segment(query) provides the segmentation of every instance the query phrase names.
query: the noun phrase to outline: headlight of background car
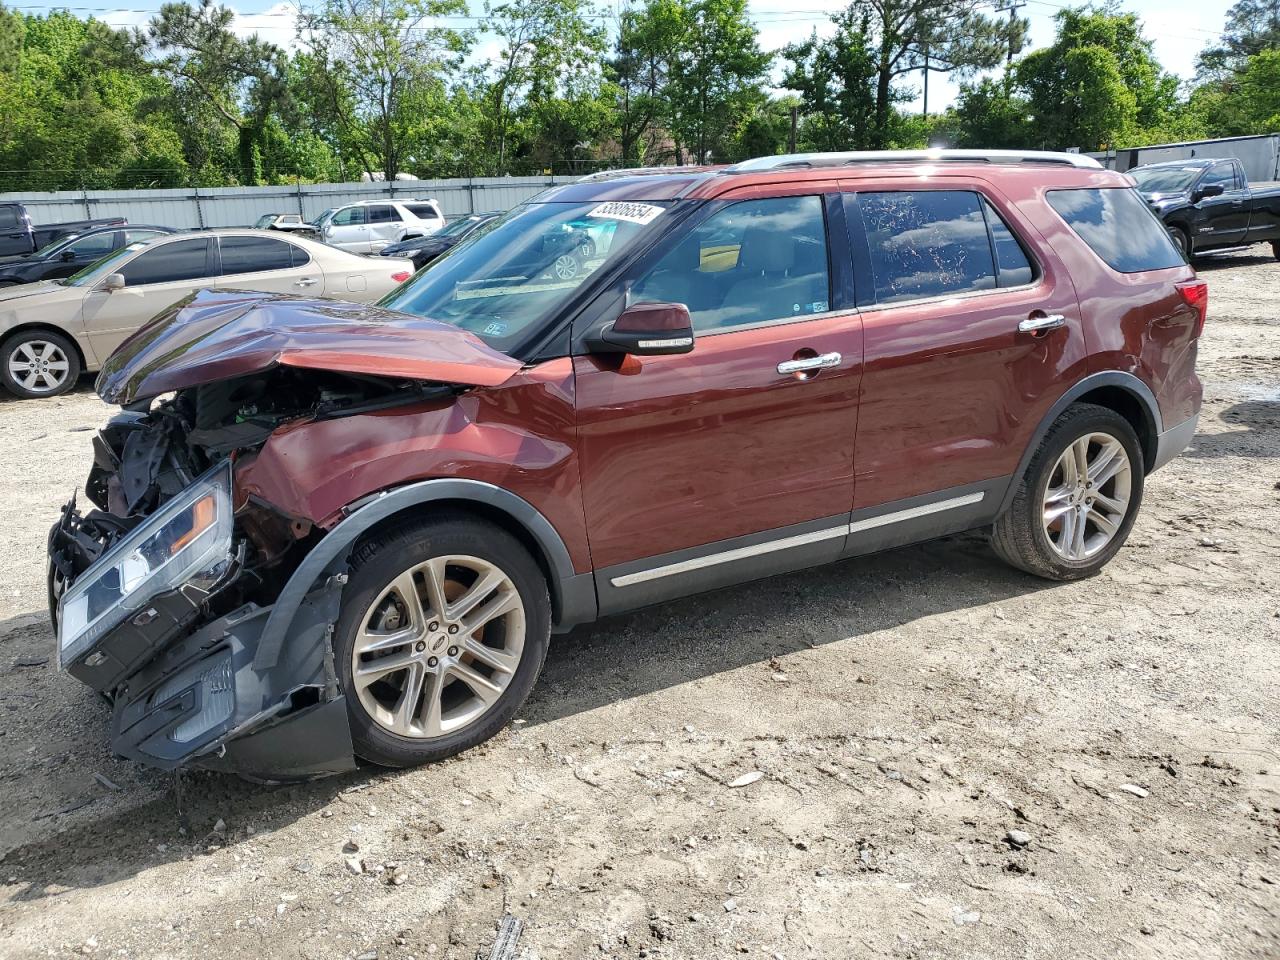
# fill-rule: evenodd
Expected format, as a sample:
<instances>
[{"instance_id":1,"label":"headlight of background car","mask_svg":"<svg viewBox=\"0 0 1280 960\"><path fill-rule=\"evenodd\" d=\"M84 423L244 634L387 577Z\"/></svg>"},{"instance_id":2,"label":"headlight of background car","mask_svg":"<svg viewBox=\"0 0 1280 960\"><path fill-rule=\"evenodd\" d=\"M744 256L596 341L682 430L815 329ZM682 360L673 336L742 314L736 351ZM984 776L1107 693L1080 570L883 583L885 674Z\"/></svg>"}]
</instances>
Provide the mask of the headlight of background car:
<instances>
[{"instance_id":1,"label":"headlight of background car","mask_svg":"<svg viewBox=\"0 0 1280 960\"><path fill-rule=\"evenodd\" d=\"M58 622L60 663L64 668L108 632L158 595L194 579L212 579L231 553L233 530L230 460L213 467L114 546L79 577L60 599Z\"/></svg>"}]
</instances>

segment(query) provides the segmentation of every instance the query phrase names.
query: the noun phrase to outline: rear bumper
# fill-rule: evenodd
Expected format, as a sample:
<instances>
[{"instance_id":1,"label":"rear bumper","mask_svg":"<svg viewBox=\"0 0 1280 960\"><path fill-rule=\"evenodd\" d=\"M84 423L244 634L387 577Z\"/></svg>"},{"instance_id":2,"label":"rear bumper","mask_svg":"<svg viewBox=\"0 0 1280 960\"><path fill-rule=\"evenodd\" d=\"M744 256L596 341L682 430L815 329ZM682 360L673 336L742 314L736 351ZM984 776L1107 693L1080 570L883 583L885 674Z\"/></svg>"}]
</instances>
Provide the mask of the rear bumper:
<instances>
[{"instance_id":1,"label":"rear bumper","mask_svg":"<svg viewBox=\"0 0 1280 960\"><path fill-rule=\"evenodd\" d=\"M1158 438L1156 457L1148 472L1158 469L1176 457L1189 446L1195 434L1199 417L1198 412L1179 424L1161 433Z\"/></svg>"}]
</instances>

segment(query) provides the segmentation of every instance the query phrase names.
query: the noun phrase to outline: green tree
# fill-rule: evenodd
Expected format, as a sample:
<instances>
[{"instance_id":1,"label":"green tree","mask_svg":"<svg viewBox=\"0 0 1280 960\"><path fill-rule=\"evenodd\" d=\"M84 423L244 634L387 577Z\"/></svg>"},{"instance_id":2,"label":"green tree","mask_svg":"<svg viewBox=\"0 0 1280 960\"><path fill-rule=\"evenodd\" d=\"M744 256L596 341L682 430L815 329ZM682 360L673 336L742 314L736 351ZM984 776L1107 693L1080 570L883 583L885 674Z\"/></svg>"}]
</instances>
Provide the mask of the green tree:
<instances>
[{"instance_id":1,"label":"green tree","mask_svg":"<svg viewBox=\"0 0 1280 960\"><path fill-rule=\"evenodd\" d=\"M961 84L955 104L942 116L937 134L951 146L963 148L1013 149L1026 147L1031 140L1027 117L1029 107L1027 100L1016 91L1008 75L1004 79L983 78L975 83Z\"/></svg>"},{"instance_id":2,"label":"green tree","mask_svg":"<svg viewBox=\"0 0 1280 960\"><path fill-rule=\"evenodd\" d=\"M466 12L465 0L324 0L320 8L303 14L299 27L308 58L300 65L299 80L307 100L330 111L330 123L339 144L347 145L367 173L383 172L389 181L405 169L409 157L408 144L420 138L427 118L417 109L432 92L437 93L458 67L471 42L466 34L438 24L438 18Z\"/></svg>"},{"instance_id":3,"label":"green tree","mask_svg":"<svg viewBox=\"0 0 1280 960\"><path fill-rule=\"evenodd\" d=\"M681 38L685 31L683 9L675 0L651 0L642 7L625 8L619 18L612 56L607 65L607 74L616 92L616 128L620 158L624 165L635 165L646 161L667 159L662 146L664 138L664 122L670 115L665 98L673 61L679 56Z\"/></svg>"},{"instance_id":4,"label":"green tree","mask_svg":"<svg viewBox=\"0 0 1280 960\"><path fill-rule=\"evenodd\" d=\"M966 78L977 71L994 67L1023 46L1028 22L1018 18L991 17L982 12L985 0L853 0L846 12L851 22L862 24L875 58L875 120L871 146L886 147L892 138L895 120L892 108L897 95L893 85L903 77L928 65L930 70Z\"/></svg>"},{"instance_id":5,"label":"green tree","mask_svg":"<svg viewBox=\"0 0 1280 960\"><path fill-rule=\"evenodd\" d=\"M864 149L877 139L877 117L874 87L879 68L868 30L868 16L858 14L850 8L830 17L837 30L828 38L820 39L815 31L807 41L786 47L782 54L790 63L781 85L799 93L803 118L801 141L805 149L824 151Z\"/></svg>"},{"instance_id":6,"label":"green tree","mask_svg":"<svg viewBox=\"0 0 1280 960\"><path fill-rule=\"evenodd\" d=\"M1227 11L1226 25L1218 42L1208 47L1199 55L1198 66L1200 76L1209 79L1219 79L1229 74L1245 70L1251 58L1266 50L1280 49L1280 0L1240 0Z\"/></svg>"}]
</instances>

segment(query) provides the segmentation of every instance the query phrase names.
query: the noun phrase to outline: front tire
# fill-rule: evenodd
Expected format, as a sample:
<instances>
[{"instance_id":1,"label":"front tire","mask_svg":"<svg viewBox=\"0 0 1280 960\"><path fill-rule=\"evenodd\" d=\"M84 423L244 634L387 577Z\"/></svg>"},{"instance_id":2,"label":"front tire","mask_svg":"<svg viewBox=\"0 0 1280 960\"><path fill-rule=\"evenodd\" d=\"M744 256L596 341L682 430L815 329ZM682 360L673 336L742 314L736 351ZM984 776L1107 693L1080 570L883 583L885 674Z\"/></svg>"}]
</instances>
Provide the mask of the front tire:
<instances>
[{"instance_id":1,"label":"front tire","mask_svg":"<svg viewBox=\"0 0 1280 960\"><path fill-rule=\"evenodd\" d=\"M1186 261L1190 263L1192 255L1189 235L1182 227L1168 227L1168 233L1175 246Z\"/></svg>"},{"instance_id":2,"label":"front tire","mask_svg":"<svg viewBox=\"0 0 1280 960\"><path fill-rule=\"evenodd\" d=\"M1052 580L1071 581L1094 575L1112 558L1125 542L1140 508L1145 470L1141 445L1131 424L1111 409L1081 402L1070 407L1051 425L1019 483L1011 507L994 525L991 541L994 549L1006 562L1029 573Z\"/></svg>"},{"instance_id":3,"label":"front tire","mask_svg":"<svg viewBox=\"0 0 1280 960\"><path fill-rule=\"evenodd\" d=\"M372 537L357 548L334 636L335 661L346 698L356 754L367 761L390 767L405 767L445 759L489 739L508 723L526 699L540 673L549 643L551 611L546 579L528 551L505 530L462 513L450 512Z\"/></svg>"},{"instance_id":4,"label":"front tire","mask_svg":"<svg viewBox=\"0 0 1280 960\"><path fill-rule=\"evenodd\" d=\"M79 355L71 340L62 334L44 330L27 330L9 337L0 348L0 381L10 392L24 399L40 399L65 394L75 386L81 371Z\"/></svg>"}]
</instances>

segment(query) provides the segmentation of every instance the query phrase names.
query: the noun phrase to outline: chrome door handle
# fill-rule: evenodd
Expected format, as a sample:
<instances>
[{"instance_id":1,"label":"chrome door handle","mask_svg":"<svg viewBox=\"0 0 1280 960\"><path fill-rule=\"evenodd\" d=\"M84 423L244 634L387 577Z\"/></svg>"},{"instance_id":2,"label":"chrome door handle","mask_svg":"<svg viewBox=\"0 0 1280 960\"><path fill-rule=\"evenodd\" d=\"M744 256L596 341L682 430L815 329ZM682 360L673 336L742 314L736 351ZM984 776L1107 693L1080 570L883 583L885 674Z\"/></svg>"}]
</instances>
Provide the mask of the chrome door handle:
<instances>
[{"instance_id":1,"label":"chrome door handle","mask_svg":"<svg viewBox=\"0 0 1280 960\"><path fill-rule=\"evenodd\" d=\"M841 353L833 352L809 358L797 359L781 362L777 365L777 373L786 375L825 368L837 367L841 362L842 358Z\"/></svg>"},{"instance_id":2,"label":"chrome door handle","mask_svg":"<svg viewBox=\"0 0 1280 960\"><path fill-rule=\"evenodd\" d=\"M1031 317L1020 322L1018 326L1019 332L1027 333L1041 332L1065 326L1067 321L1065 316L1060 314L1053 314L1039 317Z\"/></svg>"},{"instance_id":3,"label":"chrome door handle","mask_svg":"<svg viewBox=\"0 0 1280 960\"><path fill-rule=\"evenodd\" d=\"M313 278L305 278L295 281L295 286L304 287L314 286L318 281Z\"/></svg>"}]
</instances>

